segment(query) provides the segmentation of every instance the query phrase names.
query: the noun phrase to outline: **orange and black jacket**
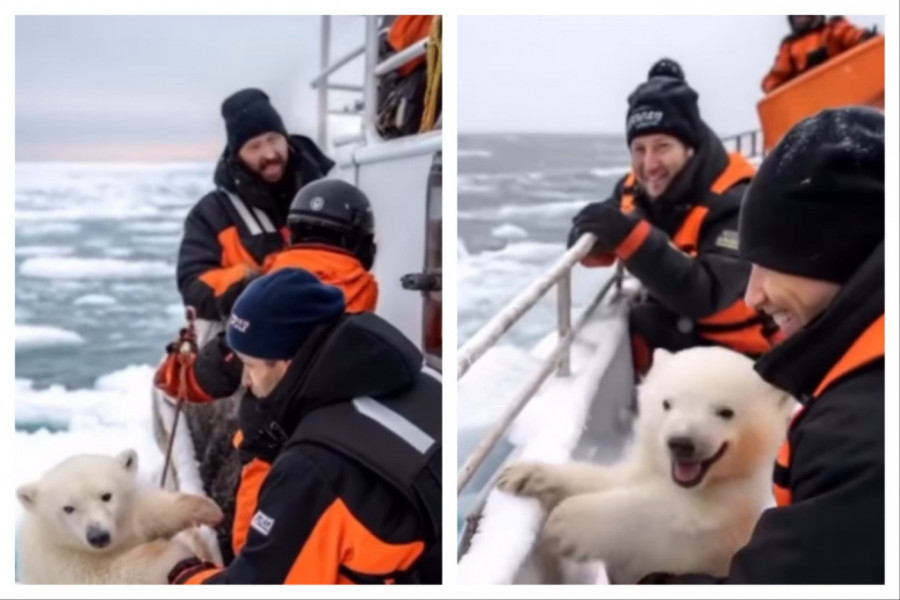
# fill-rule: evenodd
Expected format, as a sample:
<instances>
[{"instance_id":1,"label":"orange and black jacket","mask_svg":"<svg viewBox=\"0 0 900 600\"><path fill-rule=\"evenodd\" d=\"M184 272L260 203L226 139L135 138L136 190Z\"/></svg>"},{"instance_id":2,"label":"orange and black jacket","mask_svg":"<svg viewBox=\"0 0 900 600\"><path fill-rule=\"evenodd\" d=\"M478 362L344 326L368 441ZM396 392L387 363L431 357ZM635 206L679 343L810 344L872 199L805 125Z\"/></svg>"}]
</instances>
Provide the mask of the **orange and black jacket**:
<instances>
[{"instance_id":1,"label":"orange and black jacket","mask_svg":"<svg viewBox=\"0 0 900 600\"><path fill-rule=\"evenodd\" d=\"M885 499L884 476L885 387L884 242L839 293L828 309L803 330L790 337L757 362L756 369L765 380L797 397L803 404L793 420L774 470L774 492L777 505L762 514L748 544L734 555L728 578L720 579L702 575L674 576L654 575L645 582L672 583L799 584L883 584L885 579Z\"/></svg>"},{"instance_id":2,"label":"orange and black jacket","mask_svg":"<svg viewBox=\"0 0 900 600\"><path fill-rule=\"evenodd\" d=\"M785 37L781 43L774 65L762 81L763 92L768 93L804 72L853 47L872 36L873 32L854 26L842 16L833 16L813 30L799 34L793 33Z\"/></svg>"},{"instance_id":3,"label":"orange and black jacket","mask_svg":"<svg viewBox=\"0 0 900 600\"><path fill-rule=\"evenodd\" d=\"M630 173L620 180L608 202L623 211L640 217L641 221L611 255L588 254L581 262L586 266L607 266L619 258L649 293L650 301L673 314L673 324L679 318L687 318L692 322L697 334L707 342L725 346L749 355L758 355L770 349L764 317L742 301L751 266L738 255L738 220L742 195L756 170L739 154L727 154L720 139L706 126L704 141L664 194L655 200L648 199Z\"/></svg>"},{"instance_id":4,"label":"orange and black jacket","mask_svg":"<svg viewBox=\"0 0 900 600\"><path fill-rule=\"evenodd\" d=\"M298 352L283 380L263 403L269 407L268 443L275 449L274 462L261 487L245 545L225 569L194 561L179 564L170 575L170 582L184 584L440 583L441 461L441 381L427 373L421 353L400 332L372 313L344 316L337 324L321 328Z\"/></svg>"},{"instance_id":5,"label":"orange and black jacket","mask_svg":"<svg viewBox=\"0 0 900 600\"><path fill-rule=\"evenodd\" d=\"M285 268L303 268L315 274L322 282L339 287L344 293L348 313L373 312L377 305L378 285L373 275L364 268L357 258L339 248L308 244L299 244L272 255L264 266L264 272L268 273ZM235 509L231 529L231 549L236 555L245 544L261 486L269 471L273 458L269 445L259 442L258 433L267 423L258 401L247 391L239 402L238 430L233 441L241 456L242 469L235 500ZM190 400L203 402L231 396L240 388L243 364L229 348L223 332L200 350L193 368L188 375Z\"/></svg>"},{"instance_id":6,"label":"orange and black jacket","mask_svg":"<svg viewBox=\"0 0 900 600\"><path fill-rule=\"evenodd\" d=\"M184 305L194 307L200 319L218 321L227 318L232 305L248 281L251 274L259 271L267 258L287 246L288 236L286 218L293 196L302 185L325 176L334 165L309 138L292 134L289 139L289 158L286 174L278 184L267 184L254 175L237 159L225 150L219 160L213 177L217 189L201 198L188 214L178 255L177 282Z\"/></svg>"}]
</instances>

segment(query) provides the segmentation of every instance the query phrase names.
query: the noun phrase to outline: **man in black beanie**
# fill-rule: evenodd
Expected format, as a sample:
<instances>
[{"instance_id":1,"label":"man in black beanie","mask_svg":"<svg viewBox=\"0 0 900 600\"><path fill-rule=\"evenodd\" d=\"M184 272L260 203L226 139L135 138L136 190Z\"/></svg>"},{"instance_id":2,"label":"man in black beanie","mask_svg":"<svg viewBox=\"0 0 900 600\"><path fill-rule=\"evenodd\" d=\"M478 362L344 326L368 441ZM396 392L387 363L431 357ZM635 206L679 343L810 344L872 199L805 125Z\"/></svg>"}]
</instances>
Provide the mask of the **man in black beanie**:
<instances>
[{"instance_id":1,"label":"man in black beanie","mask_svg":"<svg viewBox=\"0 0 900 600\"><path fill-rule=\"evenodd\" d=\"M194 558L175 565L168 578L175 584L374 584L397 583L439 584L441 580L441 455L442 386L439 378L426 369L422 354L401 332L373 313L346 314L342 289L324 284L307 270L286 267L252 281L236 301L227 328L227 342L244 364L244 379L267 421L261 424L257 444L266 445L273 463L259 489L247 538L234 560L224 569Z\"/></svg>"},{"instance_id":2,"label":"man in black beanie","mask_svg":"<svg viewBox=\"0 0 900 600\"><path fill-rule=\"evenodd\" d=\"M248 274L259 269L269 255L283 249L285 242L281 230L285 225L290 204L297 191L306 183L324 177L334 165L308 137L288 134L282 120L263 91L251 88L238 91L224 100L221 109L227 136L227 144L218 162L214 176L217 189L204 196L188 214L178 259L177 280L184 304L195 307L201 320L220 321L227 318L232 304L246 283Z\"/></svg>"},{"instance_id":3,"label":"man in black beanie","mask_svg":"<svg viewBox=\"0 0 900 600\"><path fill-rule=\"evenodd\" d=\"M632 307L629 318L635 371L640 376L650 368L654 348L676 351L700 345L722 345L754 357L769 349L764 316L747 306L742 299L751 266L738 255L738 218L741 197L755 170L740 153L728 154L719 139L700 118L697 93L682 80L656 73L629 96L625 131L632 161L631 172L616 184L610 199L588 205L575 216L568 242L571 247L584 233L593 233L597 241L582 262L587 267L608 266L620 259L631 274L638 278L649 296Z\"/></svg>"},{"instance_id":4,"label":"man in black beanie","mask_svg":"<svg viewBox=\"0 0 900 600\"><path fill-rule=\"evenodd\" d=\"M740 224L741 254L753 263L745 301L775 317L786 339L755 363L762 378L798 399L802 406L792 422L774 470L773 490L776 506L763 513L748 544L734 556L728 578L718 579L701 575L676 576L656 574L644 579L648 583L883 584L885 579L884 394L884 275L884 114L862 106L825 110L795 125L765 160L745 197Z\"/></svg>"},{"instance_id":5,"label":"man in black beanie","mask_svg":"<svg viewBox=\"0 0 900 600\"><path fill-rule=\"evenodd\" d=\"M280 116L262 90L250 88L235 92L222 102L221 109L227 141L216 166L213 178L216 188L202 197L188 213L178 254L176 280L183 304L196 309L198 342L201 347L222 331L235 300L251 279L257 276L266 260L286 247L285 231L290 203L298 190L306 183L323 178L335 165L308 137L289 134ZM233 511L233 490L241 470L241 463L231 441L237 428L235 405L237 398L233 396L207 405L189 405L184 408L185 418L197 436L197 460L206 491L224 510L227 518L219 528L220 543L225 561L230 559L230 530ZM174 402L172 398L154 388L154 400Z\"/></svg>"}]
</instances>

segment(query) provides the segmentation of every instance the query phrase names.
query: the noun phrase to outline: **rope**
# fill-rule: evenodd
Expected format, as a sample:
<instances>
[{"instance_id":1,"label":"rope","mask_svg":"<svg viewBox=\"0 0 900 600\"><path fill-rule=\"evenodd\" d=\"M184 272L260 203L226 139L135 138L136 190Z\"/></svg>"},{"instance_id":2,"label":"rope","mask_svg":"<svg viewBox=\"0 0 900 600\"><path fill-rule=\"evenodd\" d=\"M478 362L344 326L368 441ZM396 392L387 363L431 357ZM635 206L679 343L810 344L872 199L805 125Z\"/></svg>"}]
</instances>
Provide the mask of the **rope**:
<instances>
[{"instance_id":1,"label":"rope","mask_svg":"<svg viewBox=\"0 0 900 600\"><path fill-rule=\"evenodd\" d=\"M170 467L176 431L187 393L187 383L186 379L187 369L191 366L189 359L192 350L190 341L183 340L178 349L179 354L176 358L180 366L179 375L178 398L173 423L168 438L163 469L160 482L160 488L165 490L165 484ZM193 307L187 307L186 312L188 324L187 333L191 340L195 340L195 327L196 313Z\"/></svg>"},{"instance_id":2,"label":"rope","mask_svg":"<svg viewBox=\"0 0 900 600\"><path fill-rule=\"evenodd\" d=\"M422 119L419 132L425 132L433 129L437 116L437 106L441 91L442 69L442 30L441 15L435 15L433 19L426 50L427 58L427 85Z\"/></svg>"}]
</instances>

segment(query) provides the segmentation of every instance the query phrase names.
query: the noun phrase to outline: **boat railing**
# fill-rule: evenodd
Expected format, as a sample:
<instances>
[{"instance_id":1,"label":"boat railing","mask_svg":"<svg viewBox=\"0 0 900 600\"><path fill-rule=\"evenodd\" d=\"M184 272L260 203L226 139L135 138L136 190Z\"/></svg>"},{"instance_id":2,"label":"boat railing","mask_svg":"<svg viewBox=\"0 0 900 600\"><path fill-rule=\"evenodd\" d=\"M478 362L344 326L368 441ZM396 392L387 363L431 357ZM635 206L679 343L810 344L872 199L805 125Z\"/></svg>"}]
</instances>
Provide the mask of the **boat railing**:
<instances>
[{"instance_id":1,"label":"boat railing","mask_svg":"<svg viewBox=\"0 0 900 600\"><path fill-rule=\"evenodd\" d=\"M751 130L723 137L721 139L727 150L744 154L748 158L762 158L764 155L764 148L762 130Z\"/></svg>"},{"instance_id":2,"label":"boat railing","mask_svg":"<svg viewBox=\"0 0 900 600\"><path fill-rule=\"evenodd\" d=\"M623 272L620 265L615 274L601 288L595 297L573 324L571 318L571 270L590 250L596 239L592 234L586 233L551 266L509 302L459 349L457 356L457 378L462 378L473 364L477 361L555 285L557 293L557 321L558 341L551 353L543 360L540 369L532 375L497 422L467 458L458 471L457 494L462 491L496 445L500 441L522 409L537 393L546 379L555 371L557 376L564 377L570 375L570 348L579 333L611 289L620 290Z\"/></svg>"},{"instance_id":3,"label":"boat railing","mask_svg":"<svg viewBox=\"0 0 900 600\"><path fill-rule=\"evenodd\" d=\"M376 128L378 79L398 69L411 60L424 55L427 49L427 37L378 63L378 38L386 30L378 30L378 16L365 16L365 38L364 43L331 62L331 16L322 16L320 56L320 70L310 82L311 88L318 90L317 111L317 142L324 147L328 139L328 120L330 115L357 116L361 119L359 132L334 137L333 143L335 147L357 144L370 145L385 141ZM362 84L341 83L330 81L333 76L361 56L365 57ZM361 93L362 97L342 109L335 109L329 106L330 91L352 92Z\"/></svg>"}]
</instances>

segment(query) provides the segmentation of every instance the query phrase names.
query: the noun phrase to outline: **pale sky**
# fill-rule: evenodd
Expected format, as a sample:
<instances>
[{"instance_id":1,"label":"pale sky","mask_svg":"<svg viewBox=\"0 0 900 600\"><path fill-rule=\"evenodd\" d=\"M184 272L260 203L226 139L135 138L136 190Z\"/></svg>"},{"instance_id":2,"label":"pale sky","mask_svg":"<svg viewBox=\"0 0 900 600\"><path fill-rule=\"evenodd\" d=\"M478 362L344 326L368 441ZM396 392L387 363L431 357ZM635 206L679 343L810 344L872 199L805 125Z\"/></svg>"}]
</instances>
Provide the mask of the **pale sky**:
<instances>
[{"instance_id":1,"label":"pale sky","mask_svg":"<svg viewBox=\"0 0 900 600\"><path fill-rule=\"evenodd\" d=\"M316 136L316 92L308 85L319 69L320 17L279 16L17 16L16 25L16 160L213 160L225 144L224 124L220 114L220 103L228 94L245 87L259 87L267 92L291 131ZM363 42L363 17L339 16L332 18L331 52L333 60ZM361 56L336 76L336 81L360 83L363 60ZM345 131L359 121L339 117L331 119L332 130ZM357 96L339 92L334 96L333 107L340 108Z\"/></svg>"},{"instance_id":2,"label":"pale sky","mask_svg":"<svg viewBox=\"0 0 900 600\"><path fill-rule=\"evenodd\" d=\"M723 135L758 128L756 104L761 97L760 82L773 63L781 40L788 32L787 16L566 16L459 17L458 102L460 132L496 131L501 132L598 132L623 133L628 94L646 78L647 71L657 59L666 56L679 61L689 83L699 94L701 115L714 130ZM846 15L853 24L868 28L877 23L878 31L885 32L884 16Z\"/></svg>"}]
</instances>

